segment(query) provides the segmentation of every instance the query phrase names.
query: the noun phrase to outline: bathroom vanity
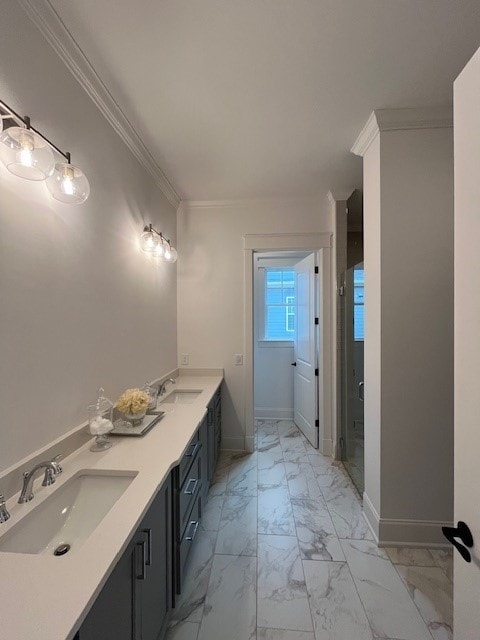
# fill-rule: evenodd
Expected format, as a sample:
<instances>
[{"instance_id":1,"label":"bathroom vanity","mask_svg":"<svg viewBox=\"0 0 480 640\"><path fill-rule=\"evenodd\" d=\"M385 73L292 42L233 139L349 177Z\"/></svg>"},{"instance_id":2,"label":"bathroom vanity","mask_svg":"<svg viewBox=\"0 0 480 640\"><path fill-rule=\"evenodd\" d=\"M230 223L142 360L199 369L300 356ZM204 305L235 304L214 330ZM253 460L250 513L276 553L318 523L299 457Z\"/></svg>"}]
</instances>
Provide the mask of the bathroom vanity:
<instances>
[{"instance_id":1,"label":"bathroom vanity","mask_svg":"<svg viewBox=\"0 0 480 640\"><path fill-rule=\"evenodd\" d=\"M180 402L168 401L168 395L160 408L165 410L164 419L142 438L116 438L111 449L100 454L89 452L89 442L62 461L63 472L53 487L42 487L38 479L34 486L35 498L28 504L17 505L14 495L8 503L12 518L0 529L0 541L15 537L10 533L42 511L42 504L49 505L54 491L64 491L80 476L87 474L104 475L115 478L127 475L122 492L92 532L78 543L73 539L71 549L63 557L55 557L43 544L31 549L0 551L1 574L12 576L0 585L0 612L3 634L16 640L99 640L156 640L164 635L172 608L182 589L182 581L201 520L206 496L218 456L221 434L220 375L186 376L177 377L176 393L191 390L188 401L185 395ZM21 600L28 615L21 614L15 604Z\"/></svg>"}]
</instances>

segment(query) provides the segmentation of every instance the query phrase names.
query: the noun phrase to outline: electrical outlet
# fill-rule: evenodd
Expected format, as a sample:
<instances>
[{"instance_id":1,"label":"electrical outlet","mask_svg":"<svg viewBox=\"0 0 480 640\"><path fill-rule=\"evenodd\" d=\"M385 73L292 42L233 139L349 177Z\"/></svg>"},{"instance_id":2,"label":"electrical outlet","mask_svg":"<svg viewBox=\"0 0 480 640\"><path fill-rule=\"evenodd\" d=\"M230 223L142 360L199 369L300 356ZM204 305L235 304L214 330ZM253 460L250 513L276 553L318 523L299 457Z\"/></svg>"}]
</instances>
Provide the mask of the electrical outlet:
<instances>
[{"instance_id":1,"label":"electrical outlet","mask_svg":"<svg viewBox=\"0 0 480 640\"><path fill-rule=\"evenodd\" d=\"M181 364L184 365L189 365L189 354L182 354L181 357Z\"/></svg>"},{"instance_id":2,"label":"electrical outlet","mask_svg":"<svg viewBox=\"0 0 480 640\"><path fill-rule=\"evenodd\" d=\"M235 365L243 365L243 354L235 354Z\"/></svg>"}]
</instances>

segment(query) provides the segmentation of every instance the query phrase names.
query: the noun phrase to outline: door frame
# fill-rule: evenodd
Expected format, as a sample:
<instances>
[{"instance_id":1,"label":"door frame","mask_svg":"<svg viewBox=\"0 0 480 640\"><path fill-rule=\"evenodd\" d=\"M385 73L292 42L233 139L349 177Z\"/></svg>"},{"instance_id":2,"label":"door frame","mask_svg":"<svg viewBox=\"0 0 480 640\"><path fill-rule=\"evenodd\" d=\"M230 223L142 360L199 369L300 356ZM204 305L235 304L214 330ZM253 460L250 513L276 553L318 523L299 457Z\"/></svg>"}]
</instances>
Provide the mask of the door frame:
<instances>
[{"instance_id":1,"label":"door frame","mask_svg":"<svg viewBox=\"0 0 480 640\"><path fill-rule=\"evenodd\" d=\"M244 236L244 338L245 364L244 379L245 397L244 406L245 428L245 449L251 453L254 449L254 348L254 273L253 256L254 252L269 251L308 251L316 253L319 269L318 280L319 294L317 298L319 306L318 312L319 322L319 375L318 379L319 433L319 450L326 455L332 455L333 446L332 433L332 356L331 333L331 261L332 233L304 233L300 234L248 234Z\"/></svg>"}]
</instances>

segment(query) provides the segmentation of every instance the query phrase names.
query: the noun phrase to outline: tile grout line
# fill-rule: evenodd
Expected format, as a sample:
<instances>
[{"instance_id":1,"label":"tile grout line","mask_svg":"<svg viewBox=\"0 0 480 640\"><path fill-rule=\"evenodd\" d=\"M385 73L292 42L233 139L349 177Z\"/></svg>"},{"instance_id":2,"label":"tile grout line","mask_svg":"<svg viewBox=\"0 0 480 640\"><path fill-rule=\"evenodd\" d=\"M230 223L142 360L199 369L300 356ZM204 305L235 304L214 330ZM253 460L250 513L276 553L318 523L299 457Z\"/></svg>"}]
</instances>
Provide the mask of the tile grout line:
<instances>
[{"instance_id":1,"label":"tile grout line","mask_svg":"<svg viewBox=\"0 0 480 640\"><path fill-rule=\"evenodd\" d=\"M328 505L328 502L325 496L323 489L318 482L318 479L316 478L319 488L328 512L330 516L331 521L336 534L339 541L340 547L345 557L344 563L346 566L359 601L365 615L365 618L368 624L372 634L372 638L375 638L374 630L371 623L369 618L363 601L360 596L355 579L351 571L348 561L347 557L344 552L343 546L341 542L342 538L339 537L337 528L335 522ZM309 599L309 605L310 603L310 597Z\"/></svg>"},{"instance_id":2,"label":"tile grout line","mask_svg":"<svg viewBox=\"0 0 480 640\"><path fill-rule=\"evenodd\" d=\"M226 491L223 495L223 501L219 525L216 532L211 563L210 564L210 569L208 575L207 587L205 593L201 618L198 626L197 635L197 640L200 633L201 627L203 623L205 612L205 606L209 588L210 587L210 583L213 565L216 553L216 549L220 527L220 523L223 515L224 505L225 505ZM228 483L228 477L230 470L231 462L228 466L227 475L227 480L226 487Z\"/></svg>"},{"instance_id":3,"label":"tile grout line","mask_svg":"<svg viewBox=\"0 0 480 640\"><path fill-rule=\"evenodd\" d=\"M306 584L305 574L302 561L295 518L293 511L293 507L291 501L292 500L287 478L287 490L289 497L290 507L294 523L295 535L290 536L286 536L283 534L271 534L274 535L281 535L284 537L290 537L295 538L297 547L298 556L302 569L303 578L305 587L305 592L309 609L311 619L312 629L312 635L314 635L314 628L313 617L310 604L310 600ZM257 634L258 632L258 570L257 572ZM284 454L283 447L282 450L283 464L285 464ZM257 462L257 483L258 481L258 460ZM258 534L257 536L257 550L258 548ZM277 627L267 627L270 628L275 628ZM286 476L286 469L285 471L285 478ZM257 518L257 524L258 522L258 516ZM283 629L277 628L281 630ZM278 433L278 426L277 431Z\"/></svg>"},{"instance_id":4,"label":"tile grout line","mask_svg":"<svg viewBox=\"0 0 480 640\"><path fill-rule=\"evenodd\" d=\"M432 638L432 640L436 640L432 633L428 623L425 619L422 613L416 603L408 588L405 584L404 581L397 568L397 565L392 562L391 562L399 578L400 579L413 603L419 614L421 619L423 620L428 631L428 632Z\"/></svg>"}]
</instances>

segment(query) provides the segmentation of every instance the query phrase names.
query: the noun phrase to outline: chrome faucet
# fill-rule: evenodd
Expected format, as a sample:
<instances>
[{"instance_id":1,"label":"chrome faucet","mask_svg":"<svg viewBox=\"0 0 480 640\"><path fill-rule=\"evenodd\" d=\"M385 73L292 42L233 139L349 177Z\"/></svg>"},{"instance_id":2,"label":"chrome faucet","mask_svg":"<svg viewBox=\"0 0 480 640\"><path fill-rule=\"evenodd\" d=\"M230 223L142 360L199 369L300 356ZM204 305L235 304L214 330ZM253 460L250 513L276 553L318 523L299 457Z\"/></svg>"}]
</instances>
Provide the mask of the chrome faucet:
<instances>
[{"instance_id":1,"label":"chrome faucet","mask_svg":"<svg viewBox=\"0 0 480 640\"><path fill-rule=\"evenodd\" d=\"M164 395L166 392L166 386L169 382L173 384L177 383L176 382L175 379L171 378L161 383L161 384L159 387L159 395L160 397Z\"/></svg>"},{"instance_id":2,"label":"chrome faucet","mask_svg":"<svg viewBox=\"0 0 480 640\"><path fill-rule=\"evenodd\" d=\"M10 515L6 507L6 503L5 498L3 494L0 494L0 523L3 523L7 521L10 517Z\"/></svg>"},{"instance_id":3,"label":"chrome faucet","mask_svg":"<svg viewBox=\"0 0 480 640\"><path fill-rule=\"evenodd\" d=\"M54 483L57 475L58 475L62 472L62 468L58 461L61 456L57 455L52 460L39 463L29 472L24 472L23 477L23 487L18 502L21 504L32 500L34 496L32 489L34 476L37 471L44 468L45 472L44 479L41 486L48 486Z\"/></svg>"}]
</instances>

